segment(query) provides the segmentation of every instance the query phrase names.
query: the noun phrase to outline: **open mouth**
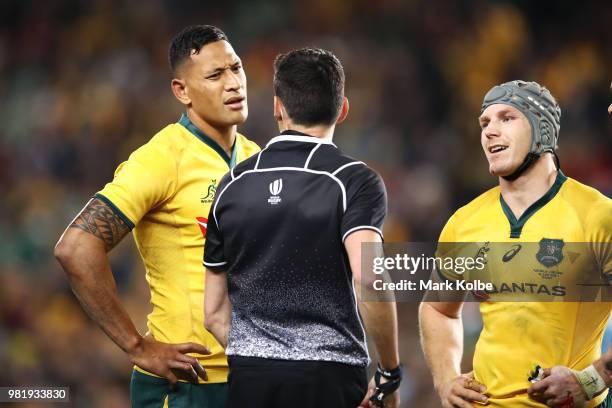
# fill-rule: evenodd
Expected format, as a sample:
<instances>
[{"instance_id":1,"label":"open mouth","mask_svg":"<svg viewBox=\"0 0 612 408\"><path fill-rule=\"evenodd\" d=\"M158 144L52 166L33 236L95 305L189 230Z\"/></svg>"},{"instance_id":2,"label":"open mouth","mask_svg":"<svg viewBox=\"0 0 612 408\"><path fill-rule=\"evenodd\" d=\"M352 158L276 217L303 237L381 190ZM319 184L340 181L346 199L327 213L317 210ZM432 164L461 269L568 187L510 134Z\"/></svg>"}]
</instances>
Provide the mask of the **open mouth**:
<instances>
[{"instance_id":1,"label":"open mouth","mask_svg":"<svg viewBox=\"0 0 612 408\"><path fill-rule=\"evenodd\" d=\"M493 145L488 148L488 151L492 154L494 154L502 151L507 149L508 147L509 146L499 145Z\"/></svg>"},{"instance_id":2,"label":"open mouth","mask_svg":"<svg viewBox=\"0 0 612 408\"><path fill-rule=\"evenodd\" d=\"M245 97L241 96L235 96L237 97L232 97L227 100L223 103L231 109L235 110L239 110L243 108L243 102L245 101Z\"/></svg>"}]
</instances>

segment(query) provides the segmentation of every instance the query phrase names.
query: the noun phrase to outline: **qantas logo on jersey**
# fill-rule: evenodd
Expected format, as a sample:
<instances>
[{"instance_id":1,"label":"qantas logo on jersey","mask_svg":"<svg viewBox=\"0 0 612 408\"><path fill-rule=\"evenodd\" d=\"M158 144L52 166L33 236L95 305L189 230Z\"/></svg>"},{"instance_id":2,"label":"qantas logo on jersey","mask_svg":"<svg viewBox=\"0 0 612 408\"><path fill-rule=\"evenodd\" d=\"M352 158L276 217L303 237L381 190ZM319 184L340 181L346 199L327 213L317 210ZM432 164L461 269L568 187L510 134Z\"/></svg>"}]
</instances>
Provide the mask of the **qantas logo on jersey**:
<instances>
[{"instance_id":1,"label":"qantas logo on jersey","mask_svg":"<svg viewBox=\"0 0 612 408\"><path fill-rule=\"evenodd\" d=\"M278 179L273 181L273 182L269 184L269 190L271 195L268 200L268 203L272 205L276 205L280 203L282 200L279 195L281 193L283 186L283 181L282 179Z\"/></svg>"},{"instance_id":2,"label":"qantas logo on jersey","mask_svg":"<svg viewBox=\"0 0 612 408\"><path fill-rule=\"evenodd\" d=\"M199 226L201 231L204 238L206 237L207 226L207 222L208 222L207 218L201 217L196 217L196 219L198 226Z\"/></svg>"},{"instance_id":3,"label":"qantas logo on jersey","mask_svg":"<svg viewBox=\"0 0 612 408\"><path fill-rule=\"evenodd\" d=\"M542 284L522 282L503 282L500 284L492 284L493 288L492 290L478 291L471 291L479 299L487 300L491 299L491 295L508 293L521 294L547 295L550 296L566 296L567 288L561 285L549 286Z\"/></svg>"},{"instance_id":4,"label":"qantas logo on jersey","mask_svg":"<svg viewBox=\"0 0 612 408\"><path fill-rule=\"evenodd\" d=\"M543 295L558 296L565 296L567 291L565 286L558 285L552 286L548 286L544 284L521 282L505 282L497 285L493 284L493 290L487 291L487 294L518 293Z\"/></svg>"}]
</instances>

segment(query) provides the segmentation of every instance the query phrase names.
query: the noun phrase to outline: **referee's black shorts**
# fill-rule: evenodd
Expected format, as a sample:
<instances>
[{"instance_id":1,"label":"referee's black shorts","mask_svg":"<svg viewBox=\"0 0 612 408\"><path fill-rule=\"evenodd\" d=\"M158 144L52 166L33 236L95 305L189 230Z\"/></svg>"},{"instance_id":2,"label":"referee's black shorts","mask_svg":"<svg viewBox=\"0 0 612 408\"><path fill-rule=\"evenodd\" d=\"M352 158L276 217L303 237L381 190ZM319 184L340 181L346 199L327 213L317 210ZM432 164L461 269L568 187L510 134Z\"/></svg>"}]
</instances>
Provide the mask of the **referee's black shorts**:
<instances>
[{"instance_id":1,"label":"referee's black shorts","mask_svg":"<svg viewBox=\"0 0 612 408\"><path fill-rule=\"evenodd\" d=\"M341 363L318 361L300 361L280 360L235 356L229 356L229 367L230 365L228 408L288 408L317 408L328 407L332 408L357 407L367 392L367 377L366 368Z\"/></svg>"}]
</instances>

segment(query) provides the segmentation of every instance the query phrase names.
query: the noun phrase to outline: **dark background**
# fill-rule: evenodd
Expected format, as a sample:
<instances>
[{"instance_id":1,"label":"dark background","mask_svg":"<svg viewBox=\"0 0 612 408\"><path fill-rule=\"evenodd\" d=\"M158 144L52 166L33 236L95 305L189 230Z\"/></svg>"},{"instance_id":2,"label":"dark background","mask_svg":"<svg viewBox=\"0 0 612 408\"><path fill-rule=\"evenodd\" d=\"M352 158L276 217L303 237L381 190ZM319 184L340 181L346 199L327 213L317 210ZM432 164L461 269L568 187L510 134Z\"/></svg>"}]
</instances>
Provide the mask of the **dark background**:
<instances>
[{"instance_id":1,"label":"dark background","mask_svg":"<svg viewBox=\"0 0 612 408\"><path fill-rule=\"evenodd\" d=\"M60 234L84 203L111 178L115 167L164 126L177 120L182 109L171 93L166 51L173 34L189 24L216 24L225 31L244 64L248 80L249 120L239 130L262 145L277 132L272 115L272 61L276 54L298 47L312 45L330 49L342 59L347 77L346 94L352 104L348 120L337 129L335 142L346 152L370 164L383 176L389 192L389 215L385 227L386 242L433 241L452 212L497 182L489 174L480 146L477 120L483 95L492 85L514 79L536 80L548 87L561 103L562 117L559 155L564 173L609 195L612 191L612 167L610 157L612 121L607 115L612 75L612 8L607 1L370 1L314 0L306 2L270 1L58 1L1 1L0 5L0 385L44 385L71 386L73 405L87 407L127 407L130 365L125 355L87 319L73 297L51 251ZM400 304L401 352L407 370L401 393L404 407L435 407L439 404L417 342L416 304ZM130 238L112 252L113 266L124 303L142 330L150 308L143 268ZM481 326L474 305L466 306L466 368L470 367L471 351Z\"/></svg>"}]
</instances>

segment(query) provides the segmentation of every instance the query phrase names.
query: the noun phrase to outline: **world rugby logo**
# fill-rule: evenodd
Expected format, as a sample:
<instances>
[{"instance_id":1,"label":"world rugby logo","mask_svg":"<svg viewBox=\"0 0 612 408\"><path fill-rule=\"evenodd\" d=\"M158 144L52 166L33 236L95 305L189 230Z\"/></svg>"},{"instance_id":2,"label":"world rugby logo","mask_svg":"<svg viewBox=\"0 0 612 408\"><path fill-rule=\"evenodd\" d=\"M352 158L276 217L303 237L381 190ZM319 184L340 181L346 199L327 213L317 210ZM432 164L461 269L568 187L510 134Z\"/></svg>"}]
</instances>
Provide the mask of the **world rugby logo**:
<instances>
[{"instance_id":1,"label":"world rugby logo","mask_svg":"<svg viewBox=\"0 0 612 408\"><path fill-rule=\"evenodd\" d=\"M279 195L282 190L282 179L276 179L278 180L274 180L269 186L270 193L274 196L275 196Z\"/></svg>"},{"instance_id":2,"label":"world rugby logo","mask_svg":"<svg viewBox=\"0 0 612 408\"><path fill-rule=\"evenodd\" d=\"M282 179L278 179L273 181L273 182L269 184L269 190L271 195L268 200L268 203L272 205L276 205L280 203L282 201L279 195L281 193L283 185Z\"/></svg>"}]
</instances>

